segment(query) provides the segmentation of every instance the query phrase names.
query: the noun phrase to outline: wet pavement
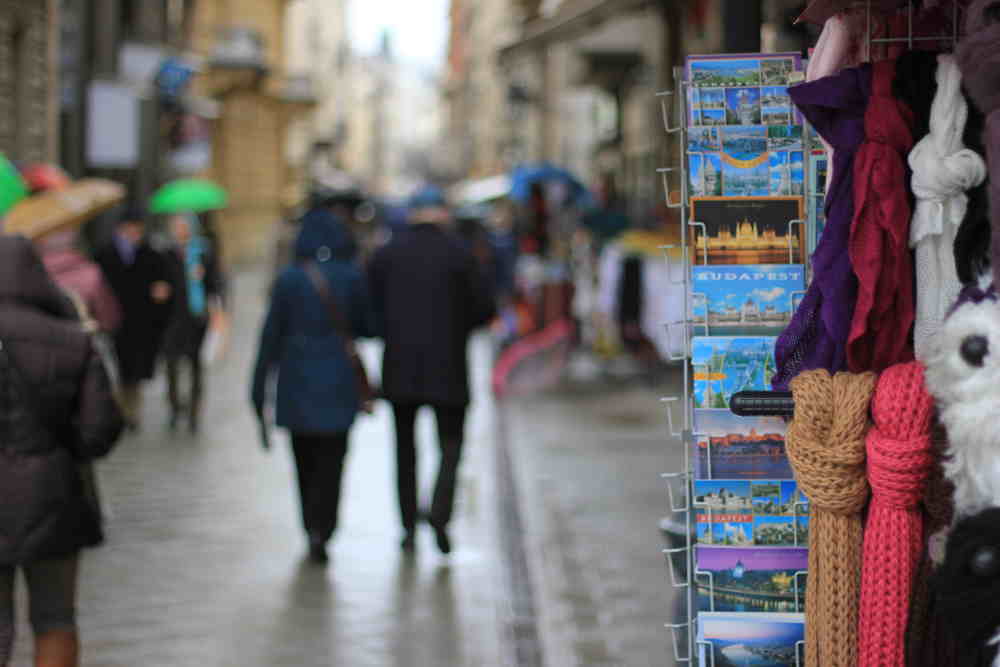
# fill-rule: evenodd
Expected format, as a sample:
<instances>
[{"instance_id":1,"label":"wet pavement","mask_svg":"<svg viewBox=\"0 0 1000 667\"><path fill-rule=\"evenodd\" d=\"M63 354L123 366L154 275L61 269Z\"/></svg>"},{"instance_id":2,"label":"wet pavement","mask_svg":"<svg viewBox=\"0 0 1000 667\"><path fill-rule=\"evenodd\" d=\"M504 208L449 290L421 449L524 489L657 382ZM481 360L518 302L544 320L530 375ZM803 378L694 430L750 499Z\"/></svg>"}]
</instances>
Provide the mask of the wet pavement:
<instances>
[{"instance_id":1,"label":"wet pavement","mask_svg":"<svg viewBox=\"0 0 1000 667\"><path fill-rule=\"evenodd\" d=\"M234 342L225 363L213 369L202 435L168 432L163 383L147 387L143 431L127 438L98 469L108 518L108 544L85 555L80 586L79 614L85 667L261 666L428 667L638 667L670 665L672 652L662 625L670 620L671 594L657 523L667 507L659 473L676 467L680 453L666 442L659 398L667 388L593 383L494 406L487 394L490 349L484 340L473 347L477 400L470 416L453 535L457 551L448 559L439 556L425 528L414 560L400 554L390 413L385 404L355 427L346 466L340 527L326 569L306 563L294 488L294 467L285 436L277 437L273 451L262 452L245 398L266 285L259 274L243 273L234 280ZM421 415L421 478L429 491L437 459L432 416ZM22 598L14 667L29 666L30 637ZM378 349L367 343L364 352L374 361Z\"/></svg>"},{"instance_id":2,"label":"wet pavement","mask_svg":"<svg viewBox=\"0 0 1000 667\"><path fill-rule=\"evenodd\" d=\"M262 451L246 399L250 364L257 335L264 284L258 275L244 274L235 280L234 344L224 365L213 371L203 432L198 438L167 431L164 388L158 381L147 388L142 433L128 437L98 469L108 517L108 544L86 553L81 575L79 609L85 667L294 666L396 667L489 666L505 664L497 615L502 603L493 515L485 500L492 492L492 412L488 401L480 401L471 416L453 534L456 550L447 561L436 553L430 531L421 534L416 559L402 557L395 499L391 418L385 405L355 428L346 466L341 522L326 570L303 562L304 549L295 495L292 458L283 435L269 454ZM429 488L437 461L431 415L421 415L422 479ZM30 634L22 619L13 666L29 665ZM480 345L475 354L489 353ZM476 367L486 370L485 358Z\"/></svg>"}]
</instances>

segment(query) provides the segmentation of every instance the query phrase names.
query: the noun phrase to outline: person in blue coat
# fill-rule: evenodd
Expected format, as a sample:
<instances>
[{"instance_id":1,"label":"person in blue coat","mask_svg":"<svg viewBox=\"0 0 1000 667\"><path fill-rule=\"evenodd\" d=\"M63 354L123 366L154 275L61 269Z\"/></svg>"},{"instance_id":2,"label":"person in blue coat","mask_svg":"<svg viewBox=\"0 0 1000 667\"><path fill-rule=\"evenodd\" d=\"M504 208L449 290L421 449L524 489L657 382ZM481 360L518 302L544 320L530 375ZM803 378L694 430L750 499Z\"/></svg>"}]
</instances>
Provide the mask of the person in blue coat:
<instances>
[{"instance_id":1,"label":"person in blue coat","mask_svg":"<svg viewBox=\"0 0 1000 667\"><path fill-rule=\"evenodd\" d=\"M295 247L296 261L280 274L273 289L269 311L263 326L252 389L252 401L258 415L263 414L271 378L277 376L275 418L277 425L290 430L298 477L303 523L309 543L310 557L316 562L326 562L326 545L336 528L343 465L347 451L349 430L362 406L355 375L343 338L336 330L328 308L304 267L312 261L324 278L341 316L348 321L353 337L365 337L373 335L366 284L362 273L353 263L354 244L345 225L329 210L315 209L305 217Z\"/></svg>"}]
</instances>

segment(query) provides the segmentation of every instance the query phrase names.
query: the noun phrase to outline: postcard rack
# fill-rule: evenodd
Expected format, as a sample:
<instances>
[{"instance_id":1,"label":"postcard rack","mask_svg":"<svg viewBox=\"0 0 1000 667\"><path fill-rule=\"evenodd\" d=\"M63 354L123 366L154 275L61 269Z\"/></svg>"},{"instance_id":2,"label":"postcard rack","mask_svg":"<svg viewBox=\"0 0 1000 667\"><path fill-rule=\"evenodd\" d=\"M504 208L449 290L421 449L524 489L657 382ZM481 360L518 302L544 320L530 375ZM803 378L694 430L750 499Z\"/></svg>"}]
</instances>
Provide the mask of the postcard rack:
<instances>
[{"instance_id":1,"label":"postcard rack","mask_svg":"<svg viewBox=\"0 0 1000 667\"><path fill-rule=\"evenodd\" d=\"M665 624L670 636L675 664L699 664L704 660L702 667L715 666L715 656L711 644L697 639L698 606L697 589L700 583L707 586L714 611L714 577L712 572L696 570L695 507L694 481L696 477L692 453L699 439L704 438L708 446L707 463L711 471L711 438L694 430L694 401L692 383L696 369L692 357L692 343L695 335L712 336L712 326L709 320L706 295L693 291L692 270L695 265L708 263L707 250L696 248L696 230L707 236L705 223L692 218L688 166L688 82L683 66L673 69L674 89L657 93L665 133L676 145L676 165L657 168L665 193L667 207L678 211L680 224L680 271L674 265L677 246L662 246L672 284L683 290L681 317L664 324L668 338L672 341L679 330L683 338L679 353L672 350L670 361L681 364L683 377L682 395L662 397L670 440L683 448L683 469L661 475L667 491L669 516L663 520L685 531L678 545L662 550L669 572L669 582L677 595L682 596L678 617ZM811 216L803 214L787 222L789 264L808 264L795 256L791 242L793 227L801 226L800 244L806 244L812 236ZM796 611L804 606L802 578L806 574L805 570L794 573L794 602ZM804 180L801 197L804 203L818 194L809 169L804 169ZM803 126L802 154L807 160L811 147L807 127ZM796 665L802 664L803 642L795 645ZM703 320L696 319L694 312L700 303L706 306Z\"/></svg>"}]
</instances>

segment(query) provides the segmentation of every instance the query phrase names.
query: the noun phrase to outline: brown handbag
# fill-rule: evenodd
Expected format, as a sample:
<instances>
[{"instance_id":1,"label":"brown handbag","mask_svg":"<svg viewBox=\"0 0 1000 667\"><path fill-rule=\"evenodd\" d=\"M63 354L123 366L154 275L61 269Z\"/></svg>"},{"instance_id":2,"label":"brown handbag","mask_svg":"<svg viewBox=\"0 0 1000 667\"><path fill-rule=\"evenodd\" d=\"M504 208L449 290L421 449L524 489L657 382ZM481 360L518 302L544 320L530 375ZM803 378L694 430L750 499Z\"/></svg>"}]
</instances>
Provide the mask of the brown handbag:
<instances>
[{"instance_id":1,"label":"brown handbag","mask_svg":"<svg viewBox=\"0 0 1000 667\"><path fill-rule=\"evenodd\" d=\"M355 345L348 321L342 313L330 288L329 282L315 262L308 261L303 264L304 270L328 311L328 314L336 332L344 339L344 349L354 372L362 410L367 413L372 413L377 393L370 382L363 361L360 356Z\"/></svg>"}]
</instances>

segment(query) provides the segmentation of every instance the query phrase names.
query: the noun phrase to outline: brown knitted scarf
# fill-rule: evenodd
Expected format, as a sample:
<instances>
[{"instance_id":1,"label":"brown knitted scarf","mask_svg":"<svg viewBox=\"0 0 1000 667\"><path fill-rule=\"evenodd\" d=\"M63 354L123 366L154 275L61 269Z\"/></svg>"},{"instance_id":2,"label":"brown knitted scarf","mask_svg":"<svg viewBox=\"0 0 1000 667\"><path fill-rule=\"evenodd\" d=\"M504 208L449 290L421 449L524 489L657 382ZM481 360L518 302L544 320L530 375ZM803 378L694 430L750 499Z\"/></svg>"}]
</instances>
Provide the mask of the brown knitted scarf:
<instances>
[{"instance_id":1,"label":"brown knitted scarf","mask_svg":"<svg viewBox=\"0 0 1000 667\"><path fill-rule=\"evenodd\" d=\"M865 506L870 492L866 476L866 454L865 435L870 425L869 407L876 381L874 373L855 374L839 373L832 377L826 370L813 370L798 375L790 384L795 400L795 417L787 429L786 448L799 487L810 501L809 576L806 597L806 667L856 667L858 656L858 626L863 534L860 512Z\"/></svg>"}]
</instances>

